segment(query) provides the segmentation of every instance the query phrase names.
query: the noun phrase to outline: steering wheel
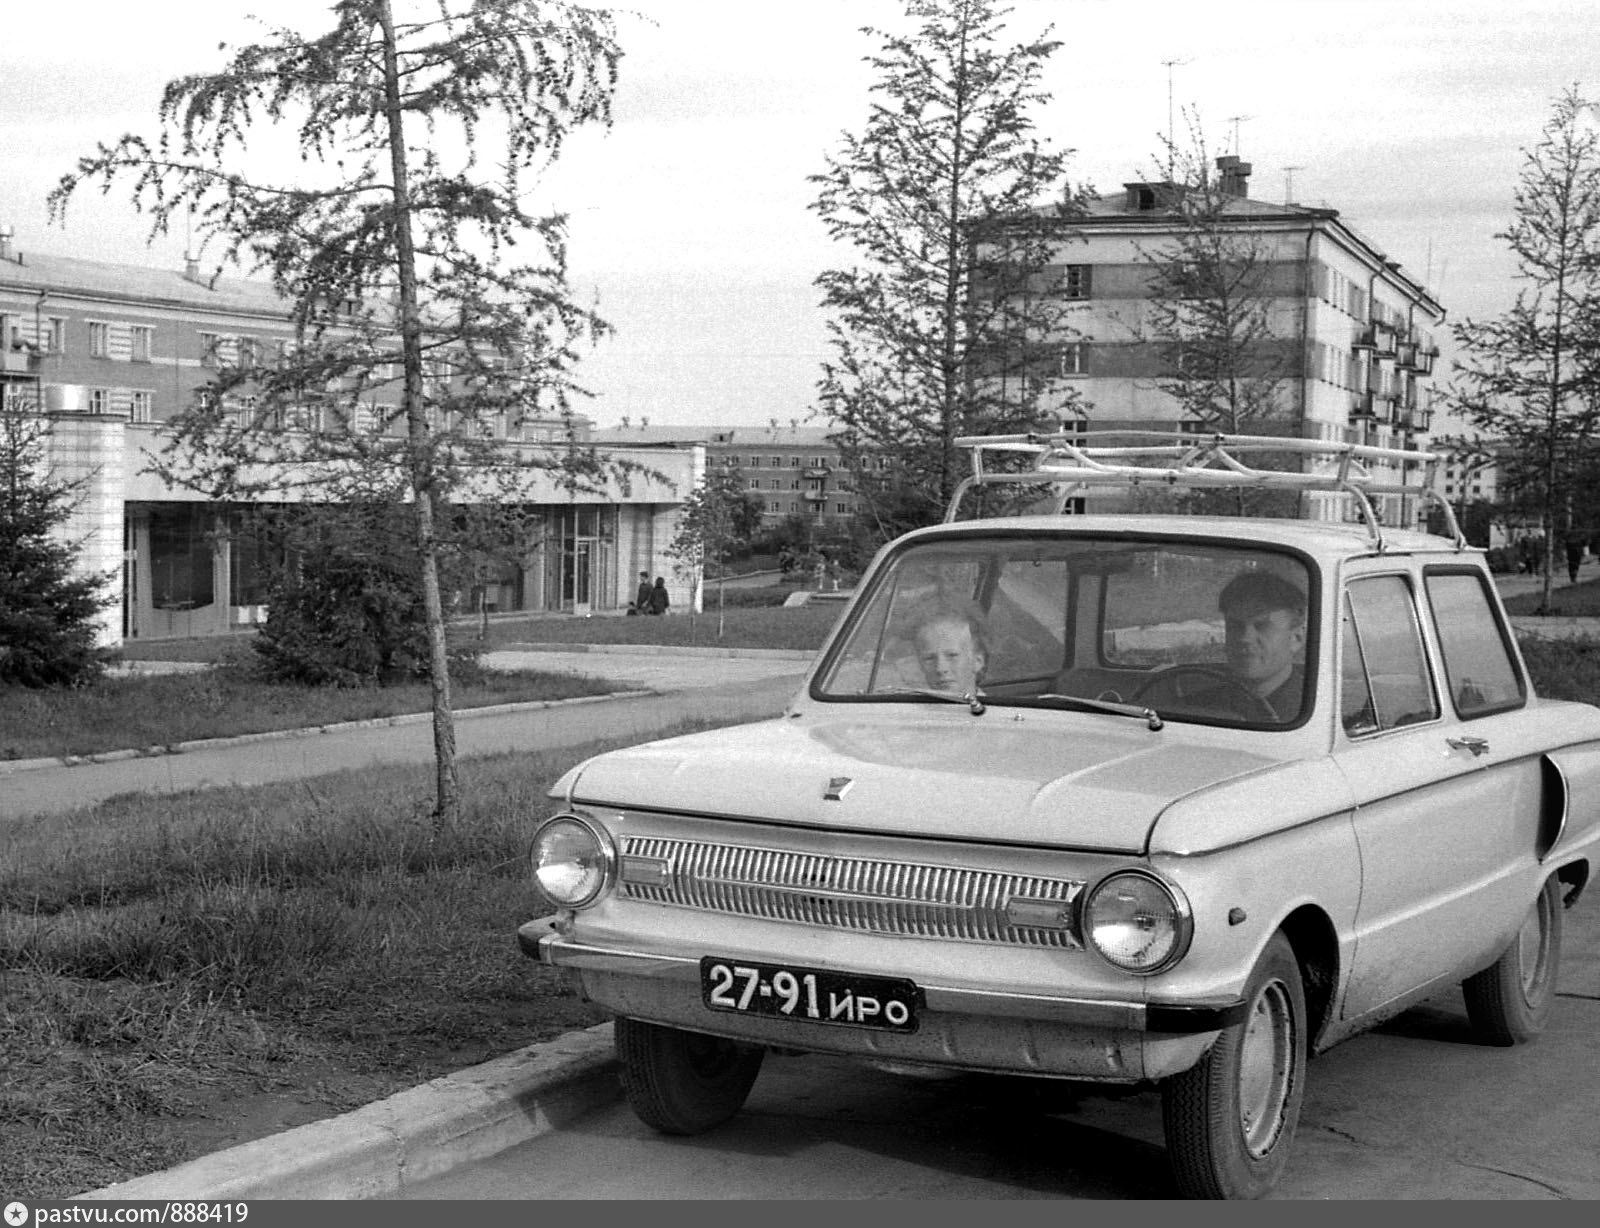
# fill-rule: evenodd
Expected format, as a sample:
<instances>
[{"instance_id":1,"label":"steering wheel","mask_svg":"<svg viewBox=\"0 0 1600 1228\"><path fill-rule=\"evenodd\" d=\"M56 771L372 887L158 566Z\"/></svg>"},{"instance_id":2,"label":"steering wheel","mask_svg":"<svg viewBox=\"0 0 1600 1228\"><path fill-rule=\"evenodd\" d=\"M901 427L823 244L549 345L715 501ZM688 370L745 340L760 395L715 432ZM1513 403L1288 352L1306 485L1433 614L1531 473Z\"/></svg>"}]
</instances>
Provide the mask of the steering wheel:
<instances>
[{"instance_id":1,"label":"steering wheel","mask_svg":"<svg viewBox=\"0 0 1600 1228\"><path fill-rule=\"evenodd\" d=\"M1223 669L1199 664L1178 664L1159 671L1135 692L1134 701L1159 708L1162 704L1150 698L1151 693L1170 687L1170 699L1191 702L1200 696L1204 697L1203 709L1220 710L1245 720L1271 722L1279 718L1267 702L1249 690L1233 676ZM1199 688L1180 686L1180 680L1192 677L1207 685Z\"/></svg>"}]
</instances>

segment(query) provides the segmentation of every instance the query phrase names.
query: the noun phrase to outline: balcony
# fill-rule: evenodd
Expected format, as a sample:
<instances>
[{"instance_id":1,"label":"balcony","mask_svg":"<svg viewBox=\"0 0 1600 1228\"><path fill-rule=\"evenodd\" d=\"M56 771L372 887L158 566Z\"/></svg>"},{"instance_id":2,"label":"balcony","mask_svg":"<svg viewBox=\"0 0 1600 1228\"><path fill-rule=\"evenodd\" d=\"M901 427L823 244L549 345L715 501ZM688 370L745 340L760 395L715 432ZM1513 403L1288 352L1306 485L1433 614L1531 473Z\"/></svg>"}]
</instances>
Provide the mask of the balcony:
<instances>
[{"instance_id":1,"label":"balcony","mask_svg":"<svg viewBox=\"0 0 1600 1228\"><path fill-rule=\"evenodd\" d=\"M831 472L831 468L825 465L821 466L809 467L803 471L803 476L808 479L815 480L821 480L826 478Z\"/></svg>"},{"instance_id":2,"label":"balcony","mask_svg":"<svg viewBox=\"0 0 1600 1228\"><path fill-rule=\"evenodd\" d=\"M824 503L828 500L828 495L825 491L815 490L809 490L802 493L802 497L805 501L813 503Z\"/></svg>"},{"instance_id":3,"label":"balcony","mask_svg":"<svg viewBox=\"0 0 1600 1228\"><path fill-rule=\"evenodd\" d=\"M17 349L0 350L0 372L9 375L33 375L38 373L41 367L39 355L29 350Z\"/></svg>"}]
</instances>

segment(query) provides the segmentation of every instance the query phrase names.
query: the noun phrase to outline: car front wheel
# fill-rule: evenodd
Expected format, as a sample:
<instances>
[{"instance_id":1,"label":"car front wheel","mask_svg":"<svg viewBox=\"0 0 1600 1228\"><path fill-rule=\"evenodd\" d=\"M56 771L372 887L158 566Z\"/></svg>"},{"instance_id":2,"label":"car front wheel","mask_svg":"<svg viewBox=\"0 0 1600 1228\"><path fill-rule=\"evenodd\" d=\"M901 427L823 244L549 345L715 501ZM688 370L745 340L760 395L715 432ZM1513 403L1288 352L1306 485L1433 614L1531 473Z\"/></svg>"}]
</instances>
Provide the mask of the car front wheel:
<instances>
[{"instance_id":1,"label":"car front wheel","mask_svg":"<svg viewBox=\"0 0 1600 1228\"><path fill-rule=\"evenodd\" d=\"M1528 1041L1543 1031L1553 1004L1556 975L1560 956L1563 917L1559 882L1552 876L1544 885L1515 936L1495 964L1462 982L1468 1015L1476 1031L1490 1044L1508 1046Z\"/></svg>"},{"instance_id":2,"label":"car front wheel","mask_svg":"<svg viewBox=\"0 0 1600 1228\"><path fill-rule=\"evenodd\" d=\"M1271 1190L1286 1163L1301 1108L1307 1048L1303 980L1290 942L1279 932L1269 943L1246 984L1246 1018L1223 1032L1203 1059L1189 1070L1165 1080L1162 1085L1164 1125L1170 1162L1180 1193L1191 1198L1258 1198Z\"/></svg>"},{"instance_id":3,"label":"car front wheel","mask_svg":"<svg viewBox=\"0 0 1600 1228\"><path fill-rule=\"evenodd\" d=\"M743 1106L764 1058L764 1049L694 1032L621 1017L615 1021L614 1034L624 1090L633 1111L644 1123L667 1134L688 1135L704 1132L730 1118Z\"/></svg>"}]
</instances>

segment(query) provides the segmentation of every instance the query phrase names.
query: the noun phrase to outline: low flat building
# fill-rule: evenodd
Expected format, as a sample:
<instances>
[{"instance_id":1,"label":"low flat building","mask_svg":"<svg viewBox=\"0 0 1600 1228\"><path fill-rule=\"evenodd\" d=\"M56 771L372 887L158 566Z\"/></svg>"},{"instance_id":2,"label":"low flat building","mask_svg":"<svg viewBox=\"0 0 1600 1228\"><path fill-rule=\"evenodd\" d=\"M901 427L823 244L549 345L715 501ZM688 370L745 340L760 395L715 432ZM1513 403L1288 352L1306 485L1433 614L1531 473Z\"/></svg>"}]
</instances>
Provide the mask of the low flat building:
<instances>
[{"instance_id":1,"label":"low flat building","mask_svg":"<svg viewBox=\"0 0 1600 1228\"><path fill-rule=\"evenodd\" d=\"M294 342L284 303L263 283L204 272L192 261L182 270L116 264L20 251L9 232L0 227L0 396L8 408L38 415L56 477L81 484L81 496L65 532L88 573L110 575L115 602L102 623L102 641L220 634L263 618L262 572L240 540L241 521L257 504L219 502L160 477L153 465L171 435L167 423L192 403L223 362ZM640 570L666 577L676 609L691 601L696 584L677 573L668 552L683 499L705 472L705 448L604 444L603 455L632 468L627 482L611 478L597 490L571 490L542 462L554 449L591 444L588 421L529 419L502 427L503 455L517 472L516 498L523 511L521 536L482 570L472 590L450 594L457 611L590 612L625 608ZM248 394L229 407L251 413ZM316 429L293 421L284 430Z\"/></svg>"}]
</instances>

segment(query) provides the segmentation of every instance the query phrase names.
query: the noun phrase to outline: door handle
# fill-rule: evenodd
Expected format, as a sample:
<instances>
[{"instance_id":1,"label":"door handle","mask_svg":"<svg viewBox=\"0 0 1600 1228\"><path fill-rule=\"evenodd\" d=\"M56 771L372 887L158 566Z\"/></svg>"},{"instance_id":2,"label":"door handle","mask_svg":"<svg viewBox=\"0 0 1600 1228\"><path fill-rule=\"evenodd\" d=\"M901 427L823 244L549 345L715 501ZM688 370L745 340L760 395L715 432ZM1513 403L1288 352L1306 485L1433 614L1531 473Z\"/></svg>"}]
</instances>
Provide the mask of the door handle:
<instances>
[{"instance_id":1,"label":"door handle","mask_svg":"<svg viewBox=\"0 0 1600 1228\"><path fill-rule=\"evenodd\" d=\"M1478 736L1465 735L1458 737L1447 737L1447 745L1454 750L1469 750L1475 758L1489 753L1490 746L1487 740Z\"/></svg>"}]
</instances>

